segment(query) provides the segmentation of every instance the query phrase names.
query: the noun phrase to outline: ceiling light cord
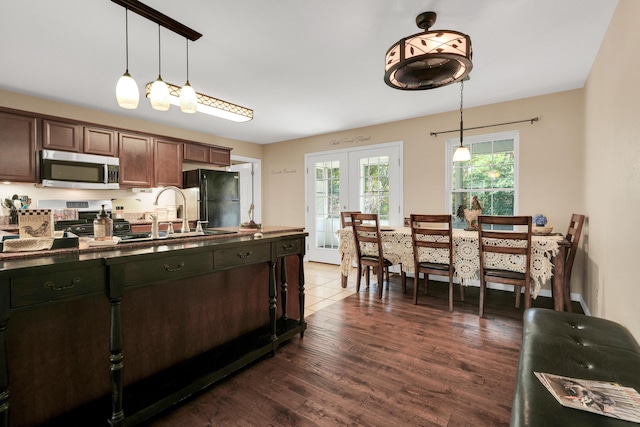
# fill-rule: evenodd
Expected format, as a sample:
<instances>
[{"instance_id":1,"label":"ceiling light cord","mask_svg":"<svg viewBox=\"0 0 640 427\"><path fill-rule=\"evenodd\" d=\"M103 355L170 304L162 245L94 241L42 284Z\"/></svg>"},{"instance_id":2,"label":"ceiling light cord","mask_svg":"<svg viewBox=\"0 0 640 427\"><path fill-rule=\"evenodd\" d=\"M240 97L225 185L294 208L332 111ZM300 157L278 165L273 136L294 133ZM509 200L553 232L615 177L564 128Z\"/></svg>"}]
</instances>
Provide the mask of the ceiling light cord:
<instances>
[{"instance_id":1,"label":"ceiling light cord","mask_svg":"<svg viewBox=\"0 0 640 427\"><path fill-rule=\"evenodd\" d=\"M192 114L198 112L198 100L197 95L195 91L191 86L189 82L189 40L185 38L186 42L186 65L187 77L186 82L181 89L179 99L181 111L185 113Z\"/></svg>"},{"instance_id":2,"label":"ceiling light cord","mask_svg":"<svg viewBox=\"0 0 640 427\"><path fill-rule=\"evenodd\" d=\"M129 73L128 66L128 58L129 54L128 45L128 8L125 8L125 39L126 43L125 54L126 71L119 79L116 85L116 99L120 108L131 109L136 109L139 102L139 91L136 83Z\"/></svg>"},{"instance_id":3,"label":"ceiling light cord","mask_svg":"<svg viewBox=\"0 0 640 427\"><path fill-rule=\"evenodd\" d=\"M464 131L463 122L463 99L464 83L464 79L459 82L461 86L460 91L460 131L460 144L454 152L452 160L455 162L460 162L467 161L471 160L471 154L468 148L463 146L463 129Z\"/></svg>"},{"instance_id":4,"label":"ceiling light cord","mask_svg":"<svg viewBox=\"0 0 640 427\"><path fill-rule=\"evenodd\" d=\"M161 27L158 23L158 32L159 50L159 56L158 54L159 60L159 79L161 76Z\"/></svg>"},{"instance_id":5,"label":"ceiling light cord","mask_svg":"<svg viewBox=\"0 0 640 427\"><path fill-rule=\"evenodd\" d=\"M125 30L126 50L125 48L126 56L126 73L128 73L129 72L128 67L128 58L129 54L128 45L128 8L126 8L125 11Z\"/></svg>"},{"instance_id":6,"label":"ceiling light cord","mask_svg":"<svg viewBox=\"0 0 640 427\"><path fill-rule=\"evenodd\" d=\"M463 97L464 81L459 82L461 86L460 93L460 146L464 145L463 144Z\"/></svg>"},{"instance_id":7,"label":"ceiling light cord","mask_svg":"<svg viewBox=\"0 0 640 427\"><path fill-rule=\"evenodd\" d=\"M158 111L165 111L169 110L170 104L170 96L168 87L161 77L161 27L158 23L158 42L159 50L158 57L159 59L158 64L159 74L157 80L153 84L150 96L151 106Z\"/></svg>"},{"instance_id":8,"label":"ceiling light cord","mask_svg":"<svg viewBox=\"0 0 640 427\"><path fill-rule=\"evenodd\" d=\"M186 37L185 39L186 43L186 74L187 78L186 82L189 83L189 41Z\"/></svg>"}]
</instances>

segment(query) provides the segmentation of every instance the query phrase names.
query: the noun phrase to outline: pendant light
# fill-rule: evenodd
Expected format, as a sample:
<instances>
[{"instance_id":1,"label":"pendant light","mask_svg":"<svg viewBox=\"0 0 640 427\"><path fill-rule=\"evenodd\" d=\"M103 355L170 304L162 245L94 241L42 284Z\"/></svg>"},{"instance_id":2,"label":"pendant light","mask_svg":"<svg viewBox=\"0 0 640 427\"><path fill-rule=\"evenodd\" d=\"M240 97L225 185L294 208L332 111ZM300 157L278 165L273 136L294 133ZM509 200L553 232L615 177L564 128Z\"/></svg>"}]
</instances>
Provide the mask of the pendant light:
<instances>
[{"instance_id":1,"label":"pendant light","mask_svg":"<svg viewBox=\"0 0 640 427\"><path fill-rule=\"evenodd\" d=\"M119 79L116 86L116 97L119 106L126 109L136 109L139 102L139 91L136 83L129 73L128 66L128 8L125 8L125 16L126 28L125 32L126 36L126 71Z\"/></svg>"},{"instance_id":2,"label":"pendant light","mask_svg":"<svg viewBox=\"0 0 640 427\"><path fill-rule=\"evenodd\" d=\"M460 94L460 146L455 150L453 157L453 161L456 162L468 161L471 160L471 156L470 152L468 148L463 146L463 89L464 79L460 83L461 87Z\"/></svg>"},{"instance_id":3,"label":"pendant light","mask_svg":"<svg viewBox=\"0 0 640 427\"><path fill-rule=\"evenodd\" d=\"M152 107L157 110L162 111L167 111L170 106L170 97L169 90L167 86L161 77L161 54L160 31L160 25L158 25L159 43L159 74L157 79L153 83L151 87L151 91L149 96Z\"/></svg>"},{"instance_id":4,"label":"pendant light","mask_svg":"<svg viewBox=\"0 0 640 427\"><path fill-rule=\"evenodd\" d=\"M196 93L189 83L189 55L188 44L189 40L185 38L186 42L187 64L187 78L186 82L180 91L180 107L182 112L191 114L197 112L198 103Z\"/></svg>"}]
</instances>

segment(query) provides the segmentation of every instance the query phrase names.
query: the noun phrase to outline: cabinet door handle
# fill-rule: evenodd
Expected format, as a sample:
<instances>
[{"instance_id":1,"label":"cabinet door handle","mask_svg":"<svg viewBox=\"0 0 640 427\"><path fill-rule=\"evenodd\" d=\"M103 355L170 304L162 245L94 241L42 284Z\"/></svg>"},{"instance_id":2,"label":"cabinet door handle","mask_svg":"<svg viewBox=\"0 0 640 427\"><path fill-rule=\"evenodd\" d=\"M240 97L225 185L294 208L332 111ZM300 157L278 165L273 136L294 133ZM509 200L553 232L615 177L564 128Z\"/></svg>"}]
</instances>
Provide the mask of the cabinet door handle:
<instances>
[{"instance_id":1,"label":"cabinet door handle","mask_svg":"<svg viewBox=\"0 0 640 427\"><path fill-rule=\"evenodd\" d=\"M290 250L294 249L295 245L293 243L289 245L287 245L283 244L282 246L283 250Z\"/></svg>"},{"instance_id":2,"label":"cabinet door handle","mask_svg":"<svg viewBox=\"0 0 640 427\"><path fill-rule=\"evenodd\" d=\"M237 256L241 259L245 259L249 257L252 253L251 251L247 251L249 252L245 252L247 253L243 255L244 254L238 253Z\"/></svg>"},{"instance_id":3,"label":"cabinet door handle","mask_svg":"<svg viewBox=\"0 0 640 427\"><path fill-rule=\"evenodd\" d=\"M180 262L177 266L172 268L168 264L164 264L163 267L167 272L173 272L178 271L184 266L184 262Z\"/></svg>"},{"instance_id":4,"label":"cabinet door handle","mask_svg":"<svg viewBox=\"0 0 640 427\"><path fill-rule=\"evenodd\" d=\"M57 286L54 282L48 281L44 283L44 287L52 290L57 291L65 290L73 288L75 285L80 283L81 279L77 277L73 279L69 285L65 285Z\"/></svg>"}]
</instances>

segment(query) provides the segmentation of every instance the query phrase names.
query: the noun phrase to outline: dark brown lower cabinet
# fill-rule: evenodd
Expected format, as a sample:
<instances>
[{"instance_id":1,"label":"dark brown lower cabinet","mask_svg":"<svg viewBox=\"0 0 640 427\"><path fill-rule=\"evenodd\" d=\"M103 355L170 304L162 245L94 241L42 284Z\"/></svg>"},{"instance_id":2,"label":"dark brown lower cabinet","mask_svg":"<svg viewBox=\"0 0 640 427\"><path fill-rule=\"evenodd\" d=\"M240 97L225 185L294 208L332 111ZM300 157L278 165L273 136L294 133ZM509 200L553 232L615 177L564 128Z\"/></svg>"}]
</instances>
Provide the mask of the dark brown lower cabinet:
<instances>
[{"instance_id":1,"label":"dark brown lower cabinet","mask_svg":"<svg viewBox=\"0 0 640 427\"><path fill-rule=\"evenodd\" d=\"M263 239L240 237L158 247L123 249L90 254L64 255L13 262L11 268L0 268L0 342L7 351L0 353L0 426L55 425L127 426L138 424L256 360L275 352L280 344L305 331L303 258L306 232L267 234Z\"/></svg>"}]
</instances>

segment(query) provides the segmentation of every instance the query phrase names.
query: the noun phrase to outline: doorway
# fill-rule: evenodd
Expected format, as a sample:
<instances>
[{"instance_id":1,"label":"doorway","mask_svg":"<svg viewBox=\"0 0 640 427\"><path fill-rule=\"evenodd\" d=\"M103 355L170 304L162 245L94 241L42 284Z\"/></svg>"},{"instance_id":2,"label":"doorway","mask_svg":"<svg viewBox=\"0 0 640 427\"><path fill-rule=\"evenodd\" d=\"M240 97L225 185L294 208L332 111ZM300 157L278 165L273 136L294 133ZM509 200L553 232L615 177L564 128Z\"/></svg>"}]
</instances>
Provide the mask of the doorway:
<instances>
[{"instance_id":1,"label":"doorway","mask_svg":"<svg viewBox=\"0 0 640 427\"><path fill-rule=\"evenodd\" d=\"M306 185L306 228L309 233L307 255L309 261L337 264L341 262L338 250L339 241L335 233L340 227L340 211L358 211L378 214L382 225L403 225L402 197L403 193L402 172L402 142L395 142L364 147L309 154L305 155Z\"/></svg>"},{"instance_id":2,"label":"doorway","mask_svg":"<svg viewBox=\"0 0 640 427\"><path fill-rule=\"evenodd\" d=\"M240 219L241 223L249 222L249 209L253 204L252 215L252 219L258 224L262 224L261 215L261 160L239 156L231 156L232 165L229 168L230 171L239 172L240 184Z\"/></svg>"}]
</instances>

